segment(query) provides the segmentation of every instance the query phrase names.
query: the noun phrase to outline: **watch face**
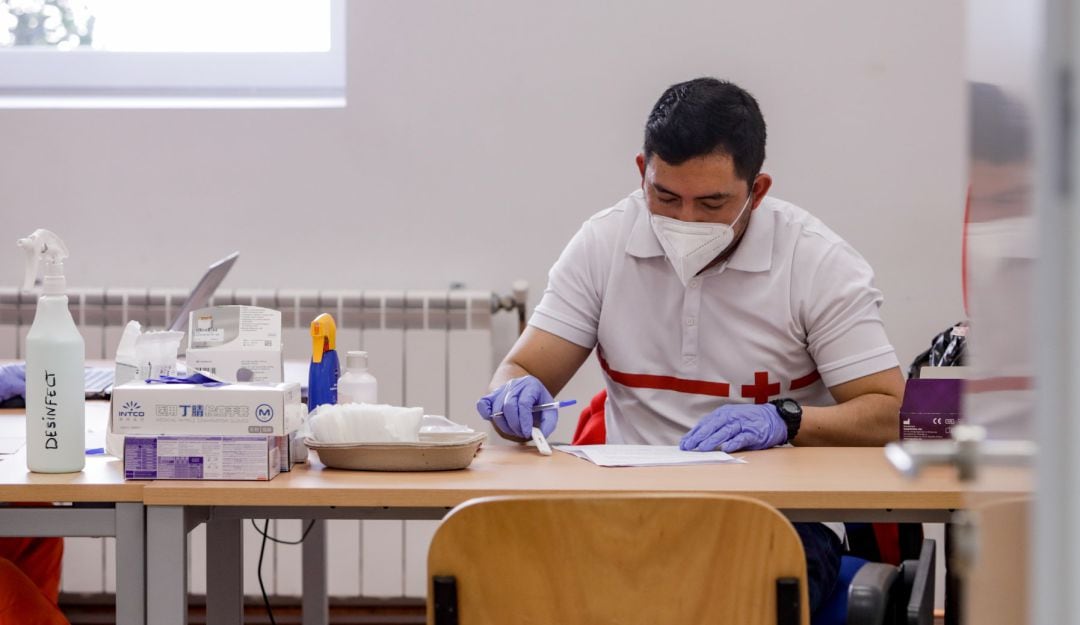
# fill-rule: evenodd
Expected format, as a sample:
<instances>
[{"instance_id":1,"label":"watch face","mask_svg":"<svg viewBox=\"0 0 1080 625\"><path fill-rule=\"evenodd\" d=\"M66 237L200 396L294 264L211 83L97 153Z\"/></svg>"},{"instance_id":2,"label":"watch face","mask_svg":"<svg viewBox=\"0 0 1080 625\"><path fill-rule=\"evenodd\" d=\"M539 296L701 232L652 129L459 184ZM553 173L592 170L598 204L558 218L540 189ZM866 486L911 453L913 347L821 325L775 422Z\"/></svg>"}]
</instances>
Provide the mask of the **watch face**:
<instances>
[{"instance_id":1,"label":"watch face","mask_svg":"<svg viewBox=\"0 0 1080 625\"><path fill-rule=\"evenodd\" d=\"M789 399L783 400L783 410L789 413L796 414L800 412L798 403Z\"/></svg>"}]
</instances>

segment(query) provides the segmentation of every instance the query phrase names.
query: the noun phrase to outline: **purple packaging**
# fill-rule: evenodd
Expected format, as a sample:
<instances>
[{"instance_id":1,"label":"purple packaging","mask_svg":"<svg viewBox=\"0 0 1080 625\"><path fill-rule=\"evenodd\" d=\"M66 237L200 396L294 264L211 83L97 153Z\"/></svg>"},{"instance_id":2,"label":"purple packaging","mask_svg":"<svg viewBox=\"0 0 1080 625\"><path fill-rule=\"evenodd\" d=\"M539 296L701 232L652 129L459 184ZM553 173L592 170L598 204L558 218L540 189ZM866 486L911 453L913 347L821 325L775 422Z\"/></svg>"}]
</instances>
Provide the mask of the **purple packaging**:
<instances>
[{"instance_id":1,"label":"purple packaging","mask_svg":"<svg viewBox=\"0 0 1080 625\"><path fill-rule=\"evenodd\" d=\"M951 428L958 423L960 418L962 392L964 379L908 379L900 412L900 440L937 440L951 438Z\"/></svg>"},{"instance_id":2,"label":"purple packaging","mask_svg":"<svg viewBox=\"0 0 1080 625\"><path fill-rule=\"evenodd\" d=\"M126 479L226 480L270 480L280 472L282 437L253 435L231 436L150 436L126 435L124 443L124 473Z\"/></svg>"}]
</instances>

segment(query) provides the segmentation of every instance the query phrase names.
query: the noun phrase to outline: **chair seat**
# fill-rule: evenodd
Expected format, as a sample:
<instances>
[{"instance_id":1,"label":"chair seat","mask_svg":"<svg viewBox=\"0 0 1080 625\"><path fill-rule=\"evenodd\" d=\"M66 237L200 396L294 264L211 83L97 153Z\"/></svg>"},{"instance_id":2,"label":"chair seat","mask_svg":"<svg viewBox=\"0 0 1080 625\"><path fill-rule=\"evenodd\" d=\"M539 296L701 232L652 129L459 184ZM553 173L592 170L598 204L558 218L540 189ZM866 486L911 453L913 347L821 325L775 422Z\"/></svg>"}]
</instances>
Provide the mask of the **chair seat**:
<instances>
[{"instance_id":1,"label":"chair seat","mask_svg":"<svg viewBox=\"0 0 1080 625\"><path fill-rule=\"evenodd\" d=\"M864 559L851 556L842 556L841 563L836 585L831 594L811 616L811 625L844 625L847 620L848 589L856 574L868 561Z\"/></svg>"}]
</instances>

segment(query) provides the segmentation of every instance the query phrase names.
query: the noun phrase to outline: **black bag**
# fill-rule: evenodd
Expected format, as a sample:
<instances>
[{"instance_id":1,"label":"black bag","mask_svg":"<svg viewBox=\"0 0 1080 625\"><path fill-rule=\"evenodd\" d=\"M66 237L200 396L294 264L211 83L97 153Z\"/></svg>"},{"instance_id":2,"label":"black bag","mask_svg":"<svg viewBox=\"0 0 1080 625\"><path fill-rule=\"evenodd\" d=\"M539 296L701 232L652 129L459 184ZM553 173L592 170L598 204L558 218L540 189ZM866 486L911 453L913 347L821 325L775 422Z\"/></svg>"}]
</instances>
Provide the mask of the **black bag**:
<instances>
[{"instance_id":1,"label":"black bag","mask_svg":"<svg viewBox=\"0 0 1080 625\"><path fill-rule=\"evenodd\" d=\"M908 375L909 379L919 379L921 368L925 366L962 366L966 364L966 337L968 330L968 325L967 321L962 321L935 336L931 343L930 348L917 356L909 368Z\"/></svg>"}]
</instances>

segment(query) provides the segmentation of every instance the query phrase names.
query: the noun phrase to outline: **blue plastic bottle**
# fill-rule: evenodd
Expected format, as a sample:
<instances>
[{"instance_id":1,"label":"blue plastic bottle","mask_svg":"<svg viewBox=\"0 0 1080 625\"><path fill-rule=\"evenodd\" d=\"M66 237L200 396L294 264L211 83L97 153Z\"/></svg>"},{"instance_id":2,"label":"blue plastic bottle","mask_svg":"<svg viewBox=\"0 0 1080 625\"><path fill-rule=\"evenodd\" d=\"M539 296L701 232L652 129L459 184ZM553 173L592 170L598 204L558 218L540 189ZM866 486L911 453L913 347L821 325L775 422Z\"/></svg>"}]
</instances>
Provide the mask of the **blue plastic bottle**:
<instances>
[{"instance_id":1,"label":"blue plastic bottle","mask_svg":"<svg viewBox=\"0 0 1080 625\"><path fill-rule=\"evenodd\" d=\"M337 403L337 386L340 373L339 359L335 350L336 344L336 325L331 315L324 313L313 319L310 328L312 340L312 357L309 369L308 398L308 408L311 412L320 405Z\"/></svg>"}]
</instances>

